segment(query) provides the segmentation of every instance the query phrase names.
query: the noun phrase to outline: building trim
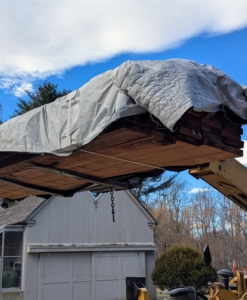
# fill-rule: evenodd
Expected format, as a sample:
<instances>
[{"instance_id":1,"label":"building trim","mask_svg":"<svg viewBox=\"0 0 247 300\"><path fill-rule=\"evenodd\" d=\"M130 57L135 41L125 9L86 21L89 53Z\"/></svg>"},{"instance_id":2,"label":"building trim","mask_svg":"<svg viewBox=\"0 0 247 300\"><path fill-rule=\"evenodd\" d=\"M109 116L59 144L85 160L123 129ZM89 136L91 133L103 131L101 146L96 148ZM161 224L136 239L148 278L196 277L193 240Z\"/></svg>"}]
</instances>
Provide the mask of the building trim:
<instances>
[{"instance_id":1,"label":"building trim","mask_svg":"<svg viewBox=\"0 0 247 300\"><path fill-rule=\"evenodd\" d=\"M103 251L101 252L116 251L149 251L153 251L157 248L155 244L151 243L133 243L123 244L119 243L109 244L33 244L29 243L27 247L27 252L30 253L34 253L57 252L96 252Z\"/></svg>"}]
</instances>

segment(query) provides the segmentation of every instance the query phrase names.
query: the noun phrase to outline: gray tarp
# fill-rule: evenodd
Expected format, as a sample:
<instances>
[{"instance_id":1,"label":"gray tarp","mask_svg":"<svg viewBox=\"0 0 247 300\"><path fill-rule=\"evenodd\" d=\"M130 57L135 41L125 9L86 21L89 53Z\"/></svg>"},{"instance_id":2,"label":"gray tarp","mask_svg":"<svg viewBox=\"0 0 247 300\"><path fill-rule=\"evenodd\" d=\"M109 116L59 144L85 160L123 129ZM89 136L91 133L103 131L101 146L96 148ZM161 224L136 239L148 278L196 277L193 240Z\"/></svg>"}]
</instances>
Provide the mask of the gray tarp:
<instances>
[{"instance_id":1,"label":"gray tarp","mask_svg":"<svg viewBox=\"0 0 247 300\"><path fill-rule=\"evenodd\" d=\"M58 99L54 102L35 109L21 116L12 119L0 126L0 151L12 151L34 153L51 153L59 155L69 155L72 149L76 149L88 143L101 133L110 123L125 116L135 115L147 111L154 115L167 127L172 130L175 124L188 109L192 107L197 111L216 112L220 110L223 104L243 119L247 119L247 99L246 90L218 69L208 65L202 65L191 61L179 59L172 59L165 61L127 61L117 68L106 72L92 79L78 90Z\"/></svg>"}]
</instances>

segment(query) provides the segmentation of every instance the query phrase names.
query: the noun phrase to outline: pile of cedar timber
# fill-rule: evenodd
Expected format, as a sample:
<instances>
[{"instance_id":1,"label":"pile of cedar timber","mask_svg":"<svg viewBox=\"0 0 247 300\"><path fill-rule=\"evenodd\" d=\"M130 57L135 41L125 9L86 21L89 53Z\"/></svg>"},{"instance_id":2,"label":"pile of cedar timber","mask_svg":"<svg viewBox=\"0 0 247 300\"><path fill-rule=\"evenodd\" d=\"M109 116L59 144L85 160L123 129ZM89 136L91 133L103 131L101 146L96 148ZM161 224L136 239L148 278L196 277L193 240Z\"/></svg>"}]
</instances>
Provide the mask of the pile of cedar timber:
<instances>
[{"instance_id":1,"label":"pile of cedar timber","mask_svg":"<svg viewBox=\"0 0 247 300\"><path fill-rule=\"evenodd\" d=\"M0 153L0 197L12 200L19 200L31 195L59 195L68 197L79 191L88 190L99 192L107 192L112 188L116 190L121 189L129 189L139 184L146 177L160 173L166 169L171 170L181 170L218 160L222 160L242 156L243 143L241 140L242 126L230 120L221 112L213 114L195 112L191 110L183 115L172 132L148 113L125 118L112 123L102 134L88 144L77 150L68 156L57 156L50 154L42 154L14 153L4 152Z\"/></svg>"}]
</instances>

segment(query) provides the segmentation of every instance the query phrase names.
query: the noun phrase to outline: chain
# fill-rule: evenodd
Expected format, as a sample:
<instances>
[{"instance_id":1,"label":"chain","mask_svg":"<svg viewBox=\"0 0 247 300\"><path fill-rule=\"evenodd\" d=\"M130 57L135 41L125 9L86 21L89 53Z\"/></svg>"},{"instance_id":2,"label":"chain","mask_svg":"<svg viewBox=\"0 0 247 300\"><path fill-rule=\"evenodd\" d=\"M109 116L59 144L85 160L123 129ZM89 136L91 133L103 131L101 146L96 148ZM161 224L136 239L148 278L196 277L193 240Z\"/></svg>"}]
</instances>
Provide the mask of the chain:
<instances>
[{"instance_id":1,"label":"chain","mask_svg":"<svg viewBox=\"0 0 247 300\"><path fill-rule=\"evenodd\" d=\"M114 204L114 200L113 189L111 188L110 193L111 197L111 201L112 213L112 217L114 223L115 221L115 215L114 217L115 213Z\"/></svg>"}]
</instances>

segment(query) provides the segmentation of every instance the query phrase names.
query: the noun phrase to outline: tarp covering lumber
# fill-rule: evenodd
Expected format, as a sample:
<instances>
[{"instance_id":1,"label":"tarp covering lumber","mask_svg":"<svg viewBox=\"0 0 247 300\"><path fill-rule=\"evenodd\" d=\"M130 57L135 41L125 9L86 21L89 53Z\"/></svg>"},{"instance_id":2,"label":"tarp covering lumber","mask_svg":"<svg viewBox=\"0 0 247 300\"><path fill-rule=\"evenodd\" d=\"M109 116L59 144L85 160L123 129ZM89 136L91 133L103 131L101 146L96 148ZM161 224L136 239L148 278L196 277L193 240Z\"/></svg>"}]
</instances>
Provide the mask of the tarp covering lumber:
<instances>
[{"instance_id":1,"label":"tarp covering lumber","mask_svg":"<svg viewBox=\"0 0 247 300\"><path fill-rule=\"evenodd\" d=\"M168 128L172 131L176 123L188 109L192 108L196 111L201 111L213 113L219 111L225 106L242 119L247 120L247 95L246 90L228 76L213 66L199 64L192 61L180 59L173 59L165 61L127 61L117 68L106 72L94 78L77 90L51 103L35 109L21 116L15 117L0 126L0 152L50 153L58 155L69 155L73 150L77 149L93 140L111 123L123 117L140 114L147 111L156 117Z\"/></svg>"}]
</instances>

